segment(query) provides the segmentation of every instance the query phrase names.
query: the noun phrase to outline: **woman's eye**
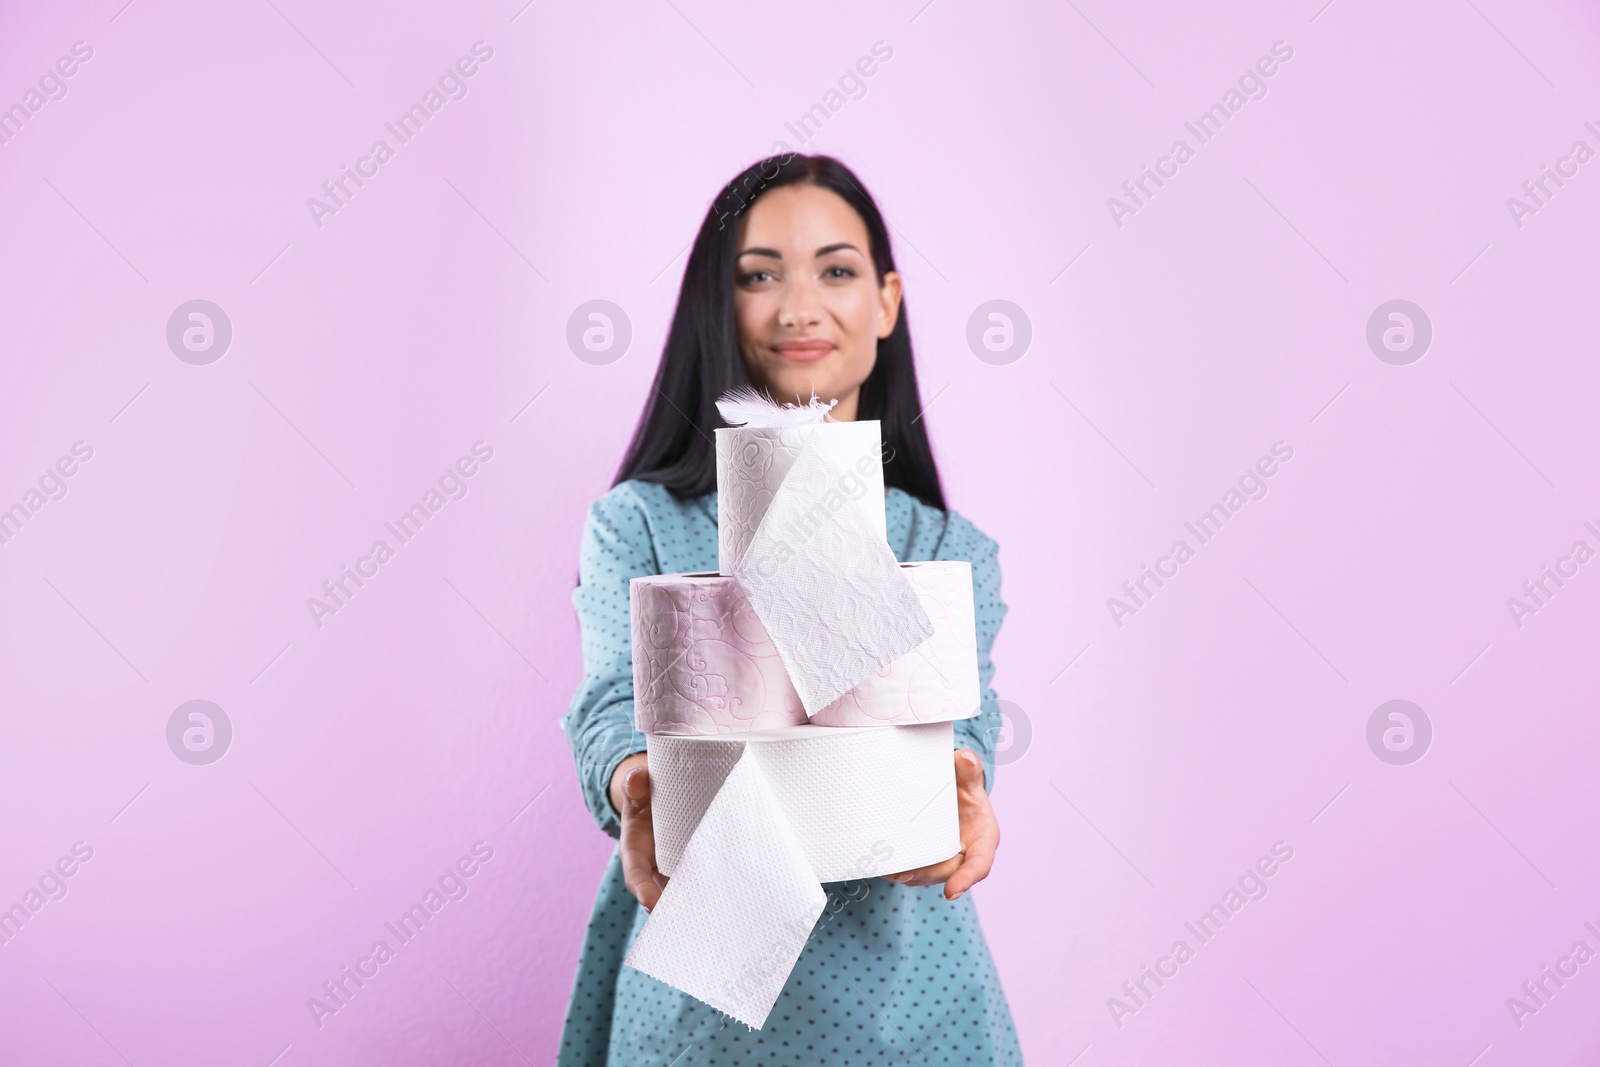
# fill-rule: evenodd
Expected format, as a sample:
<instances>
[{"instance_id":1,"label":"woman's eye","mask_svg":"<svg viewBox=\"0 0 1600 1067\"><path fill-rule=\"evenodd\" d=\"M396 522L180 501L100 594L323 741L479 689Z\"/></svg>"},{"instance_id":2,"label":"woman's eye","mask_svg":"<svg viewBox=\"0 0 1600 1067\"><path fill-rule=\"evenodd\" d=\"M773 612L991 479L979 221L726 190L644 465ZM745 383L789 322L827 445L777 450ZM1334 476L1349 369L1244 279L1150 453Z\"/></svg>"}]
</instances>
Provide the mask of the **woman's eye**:
<instances>
[{"instance_id":1,"label":"woman's eye","mask_svg":"<svg viewBox=\"0 0 1600 1067\"><path fill-rule=\"evenodd\" d=\"M744 273L740 279L741 284L755 284L769 280L773 277L770 272L763 270Z\"/></svg>"},{"instance_id":2,"label":"woman's eye","mask_svg":"<svg viewBox=\"0 0 1600 1067\"><path fill-rule=\"evenodd\" d=\"M855 276L855 271L850 268L841 266L833 266L825 270L825 276L831 278L838 279L851 278Z\"/></svg>"}]
</instances>

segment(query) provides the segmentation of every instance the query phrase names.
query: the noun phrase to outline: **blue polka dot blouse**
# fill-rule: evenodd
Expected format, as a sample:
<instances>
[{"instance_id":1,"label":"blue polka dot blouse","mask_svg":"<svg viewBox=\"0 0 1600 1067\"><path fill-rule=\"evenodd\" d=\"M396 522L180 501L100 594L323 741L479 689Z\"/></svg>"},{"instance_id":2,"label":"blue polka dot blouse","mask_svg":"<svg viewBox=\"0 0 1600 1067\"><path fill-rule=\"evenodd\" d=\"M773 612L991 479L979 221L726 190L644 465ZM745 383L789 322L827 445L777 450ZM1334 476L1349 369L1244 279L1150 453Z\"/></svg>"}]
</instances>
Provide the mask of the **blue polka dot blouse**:
<instances>
[{"instance_id":1,"label":"blue polka dot blouse","mask_svg":"<svg viewBox=\"0 0 1600 1067\"><path fill-rule=\"evenodd\" d=\"M601 882L580 955L558 1056L559 1067L743 1065L854 1065L858 1064L1005 1065L1022 1063L1011 1014L978 920L972 892L946 902L942 886L907 887L879 878L824 884L828 902L765 1026L759 1032L622 963L649 914L625 888L619 856L614 850ZM611 776L625 756L645 750L644 734L635 731L628 580L640 575L718 570L717 497L680 498L653 482L623 481L591 506L581 538L579 585L572 595L581 626L585 675L562 722L572 749L585 801L603 832L618 838L621 828L607 791ZM973 572L982 712L955 724L955 743L982 756L989 790L994 780L993 748L1001 724L989 654L1004 615L997 544L955 511L940 511L893 487L885 497L888 541L900 561L967 560Z\"/></svg>"}]
</instances>

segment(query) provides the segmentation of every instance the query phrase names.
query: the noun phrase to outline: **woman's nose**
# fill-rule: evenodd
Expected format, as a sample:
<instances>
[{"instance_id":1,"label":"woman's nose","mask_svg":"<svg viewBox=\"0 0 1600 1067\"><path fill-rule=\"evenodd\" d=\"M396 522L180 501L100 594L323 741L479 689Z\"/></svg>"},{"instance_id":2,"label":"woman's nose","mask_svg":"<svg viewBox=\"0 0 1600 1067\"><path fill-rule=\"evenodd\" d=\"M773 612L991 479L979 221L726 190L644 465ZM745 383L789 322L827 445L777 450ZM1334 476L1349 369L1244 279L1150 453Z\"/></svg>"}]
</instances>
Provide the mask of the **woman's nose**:
<instances>
[{"instance_id":1,"label":"woman's nose","mask_svg":"<svg viewBox=\"0 0 1600 1067\"><path fill-rule=\"evenodd\" d=\"M822 311L809 287L801 284L790 288L779 311L778 319L781 326L787 329L801 329L819 324L822 320Z\"/></svg>"}]
</instances>

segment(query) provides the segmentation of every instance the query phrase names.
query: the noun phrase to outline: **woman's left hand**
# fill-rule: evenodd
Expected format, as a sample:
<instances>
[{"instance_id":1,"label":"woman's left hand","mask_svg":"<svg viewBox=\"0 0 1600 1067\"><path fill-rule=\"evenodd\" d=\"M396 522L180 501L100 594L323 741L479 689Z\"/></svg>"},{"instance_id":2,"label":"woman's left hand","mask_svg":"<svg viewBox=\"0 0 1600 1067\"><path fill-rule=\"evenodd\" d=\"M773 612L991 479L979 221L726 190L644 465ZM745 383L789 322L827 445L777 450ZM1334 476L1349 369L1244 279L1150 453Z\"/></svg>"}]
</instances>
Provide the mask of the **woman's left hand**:
<instances>
[{"instance_id":1,"label":"woman's left hand","mask_svg":"<svg viewBox=\"0 0 1600 1067\"><path fill-rule=\"evenodd\" d=\"M1000 839L999 827L985 788L985 772L981 759L971 749L957 749L954 754L961 851L949 860L909 871L883 876L906 886L925 886L944 883L946 900L954 901L973 885L987 876L990 871Z\"/></svg>"}]
</instances>

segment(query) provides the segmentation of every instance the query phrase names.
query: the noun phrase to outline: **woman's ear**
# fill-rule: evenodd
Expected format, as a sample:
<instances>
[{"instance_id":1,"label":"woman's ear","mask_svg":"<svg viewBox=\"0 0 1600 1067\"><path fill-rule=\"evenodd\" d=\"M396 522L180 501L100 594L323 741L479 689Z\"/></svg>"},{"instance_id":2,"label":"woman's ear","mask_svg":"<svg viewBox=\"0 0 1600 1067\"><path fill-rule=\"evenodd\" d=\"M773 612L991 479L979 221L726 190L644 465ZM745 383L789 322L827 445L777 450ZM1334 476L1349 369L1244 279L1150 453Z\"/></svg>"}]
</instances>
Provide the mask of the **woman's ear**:
<instances>
[{"instance_id":1,"label":"woman's ear","mask_svg":"<svg viewBox=\"0 0 1600 1067\"><path fill-rule=\"evenodd\" d=\"M897 272L891 271L884 275L878 296L879 302L879 309L877 335L879 339L887 338L893 331L897 322L900 309L902 293L902 282Z\"/></svg>"}]
</instances>

